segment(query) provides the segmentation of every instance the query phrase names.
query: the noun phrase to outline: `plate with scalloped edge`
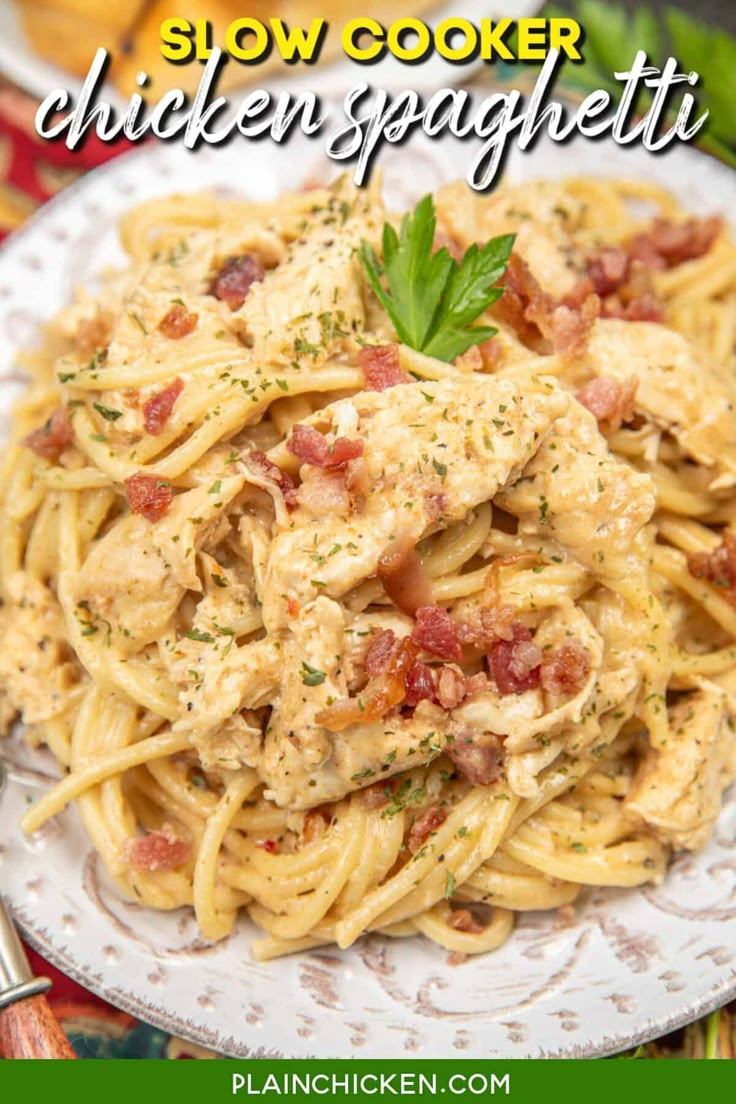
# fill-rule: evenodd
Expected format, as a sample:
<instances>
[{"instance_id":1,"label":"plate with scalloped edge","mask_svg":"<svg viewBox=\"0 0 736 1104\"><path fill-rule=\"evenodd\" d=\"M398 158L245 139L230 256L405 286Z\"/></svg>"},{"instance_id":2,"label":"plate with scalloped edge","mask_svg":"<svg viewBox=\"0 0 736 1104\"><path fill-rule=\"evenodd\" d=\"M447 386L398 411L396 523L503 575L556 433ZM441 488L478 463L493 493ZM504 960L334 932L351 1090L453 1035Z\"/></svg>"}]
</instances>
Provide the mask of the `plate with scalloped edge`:
<instances>
[{"instance_id":1,"label":"plate with scalloped edge","mask_svg":"<svg viewBox=\"0 0 736 1104\"><path fill-rule=\"evenodd\" d=\"M226 941L212 946L199 936L190 910L155 914L119 898L92 851L75 809L69 808L29 839L17 827L22 811L58 773L47 752L27 750L18 732L0 745L10 781L0 801L0 885L27 940L60 969L118 1006L164 1030L234 1056L535 1057L604 1055L635 1045L697 1018L736 995L736 946L728 931L736 918L736 799L727 800L713 839L702 853L677 856L663 885L630 891L594 890L583 895L573 924L561 927L555 913L522 914L512 937L496 952L461 966L450 965L447 952L426 942L370 936L346 951L325 947L264 964L253 961L248 950L253 931L245 918ZM23 384L13 364L16 351L34 343L43 321L67 301L75 284L91 282L104 267L124 260L115 229L120 215L136 202L163 194L212 188L263 198L335 170L312 142L299 137L284 147L237 144L190 153L176 146L154 146L126 155L87 175L46 206L0 250L0 405L5 432L10 403ZM509 178L560 177L574 172L653 179L673 189L685 206L699 213L734 210L736 174L692 148L679 146L662 157L604 141L561 147L544 140L527 156L512 152L506 169ZM468 144L418 138L381 152L385 194L390 205L401 209L450 178L470 162Z\"/></svg>"}]
</instances>

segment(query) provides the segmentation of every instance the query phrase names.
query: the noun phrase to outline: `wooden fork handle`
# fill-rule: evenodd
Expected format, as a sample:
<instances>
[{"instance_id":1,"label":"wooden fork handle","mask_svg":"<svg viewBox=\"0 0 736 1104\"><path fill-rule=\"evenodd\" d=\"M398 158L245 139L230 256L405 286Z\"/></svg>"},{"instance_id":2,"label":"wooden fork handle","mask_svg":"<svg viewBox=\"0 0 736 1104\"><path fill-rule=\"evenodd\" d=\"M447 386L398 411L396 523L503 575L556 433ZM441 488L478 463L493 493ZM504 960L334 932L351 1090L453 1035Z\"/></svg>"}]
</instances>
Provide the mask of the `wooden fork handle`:
<instances>
[{"instance_id":1,"label":"wooden fork handle","mask_svg":"<svg viewBox=\"0 0 736 1104\"><path fill-rule=\"evenodd\" d=\"M44 994L38 993L17 1000L0 1009L0 1054L7 1059L74 1059L76 1055L52 1011Z\"/></svg>"}]
</instances>

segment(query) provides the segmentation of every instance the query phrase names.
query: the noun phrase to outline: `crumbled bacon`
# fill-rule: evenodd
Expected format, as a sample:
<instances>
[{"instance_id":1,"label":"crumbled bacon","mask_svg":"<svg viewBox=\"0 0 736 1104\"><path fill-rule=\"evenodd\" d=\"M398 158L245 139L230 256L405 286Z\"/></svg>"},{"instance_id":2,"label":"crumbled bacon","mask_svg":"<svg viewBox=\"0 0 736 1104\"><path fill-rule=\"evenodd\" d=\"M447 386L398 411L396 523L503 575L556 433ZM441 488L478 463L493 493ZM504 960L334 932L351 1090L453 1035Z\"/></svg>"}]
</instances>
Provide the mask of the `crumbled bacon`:
<instances>
[{"instance_id":1,"label":"crumbled bacon","mask_svg":"<svg viewBox=\"0 0 736 1104\"><path fill-rule=\"evenodd\" d=\"M293 508L297 503L297 492L291 476L280 468L262 451L254 450L247 455L248 462L261 472L264 477L274 482L282 494L287 508Z\"/></svg>"},{"instance_id":2,"label":"crumbled bacon","mask_svg":"<svg viewBox=\"0 0 736 1104\"><path fill-rule=\"evenodd\" d=\"M327 513L339 513L345 515L350 513L352 505L350 496L346 486L344 474L341 470L328 470L314 469L302 482L297 492L297 500L300 506L317 518Z\"/></svg>"},{"instance_id":3,"label":"crumbled bacon","mask_svg":"<svg viewBox=\"0 0 736 1104\"><path fill-rule=\"evenodd\" d=\"M448 926L456 930L473 934L479 934L485 931L485 926L478 922L470 910L466 908L459 908L451 911L448 917L447 922Z\"/></svg>"},{"instance_id":4,"label":"crumbled bacon","mask_svg":"<svg viewBox=\"0 0 736 1104\"><path fill-rule=\"evenodd\" d=\"M615 296L610 296L602 303L601 314L603 318L617 318L627 321L644 321L661 323L665 317L663 304L653 292L647 292L630 298L623 303L621 293Z\"/></svg>"},{"instance_id":5,"label":"crumbled bacon","mask_svg":"<svg viewBox=\"0 0 736 1104\"><path fill-rule=\"evenodd\" d=\"M721 542L713 551L693 554L688 557L689 571L694 577L705 580L714 586L722 589L722 595L727 601L736 606L736 533L730 529L724 529Z\"/></svg>"},{"instance_id":6,"label":"crumbled bacon","mask_svg":"<svg viewBox=\"0 0 736 1104\"><path fill-rule=\"evenodd\" d=\"M393 653L397 640L395 633L390 629L372 631L364 659L364 668L367 678L374 678L385 670Z\"/></svg>"},{"instance_id":7,"label":"crumbled bacon","mask_svg":"<svg viewBox=\"0 0 736 1104\"><path fill-rule=\"evenodd\" d=\"M627 244L628 254L652 269L663 270L676 266L686 261L696 259L708 252L722 228L722 220L716 216L704 218L691 218L679 223L660 218L655 220L649 229L634 236Z\"/></svg>"},{"instance_id":8,"label":"crumbled bacon","mask_svg":"<svg viewBox=\"0 0 736 1104\"><path fill-rule=\"evenodd\" d=\"M405 676L405 705L414 707L424 700L433 700L436 692L435 683L432 669L427 665L417 660L412 665Z\"/></svg>"},{"instance_id":9,"label":"crumbled bacon","mask_svg":"<svg viewBox=\"0 0 736 1104\"><path fill-rule=\"evenodd\" d=\"M629 270L630 258L626 250L618 247L605 246L599 249L588 258L587 273L595 293L602 297L608 296L617 290L626 280Z\"/></svg>"},{"instance_id":10,"label":"crumbled bacon","mask_svg":"<svg viewBox=\"0 0 736 1104\"><path fill-rule=\"evenodd\" d=\"M511 641L501 640L492 646L488 654L489 669L498 689L501 694L520 693L539 686L541 678L542 650L533 643L530 631L523 624L516 622L513 627L513 635Z\"/></svg>"},{"instance_id":11,"label":"crumbled bacon","mask_svg":"<svg viewBox=\"0 0 736 1104\"><path fill-rule=\"evenodd\" d=\"M584 351L590 331L599 313L600 301L592 291L581 302L557 301L543 291L526 262L517 254L512 252L502 282L504 291L495 308L498 315L514 327L523 343L535 348L541 336L550 342L555 352L578 354Z\"/></svg>"},{"instance_id":12,"label":"crumbled bacon","mask_svg":"<svg viewBox=\"0 0 736 1104\"><path fill-rule=\"evenodd\" d=\"M481 738L464 735L457 736L453 742L448 742L443 751L454 764L461 775L473 785L489 785L498 779L501 772L501 765L503 756L502 739L494 733L485 733Z\"/></svg>"},{"instance_id":13,"label":"crumbled bacon","mask_svg":"<svg viewBox=\"0 0 736 1104\"><path fill-rule=\"evenodd\" d=\"M320 839L324 836L332 820L332 810L330 806L322 805L309 810L306 814L304 820L301 835L301 842L308 844Z\"/></svg>"},{"instance_id":14,"label":"crumbled bacon","mask_svg":"<svg viewBox=\"0 0 736 1104\"><path fill-rule=\"evenodd\" d=\"M411 638L423 649L443 659L450 660L461 660L462 650L456 627L445 608L434 605L427 605L416 609L415 624Z\"/></svg>"},{"instance_id":15,"label":"crumbled bacon","mask_svg":"<svg viewBox=\"0 0 736 1104\"><path fill-rule=\"evenodd\" d=\"M410 378L401 368L399 360L398 346L394 343L380 346L363 346L359 353L359 364L365 378L365 389L371 391L382 391L397 385L411 382Z\"/></svg>"},{"instance_id":16,"label":"crumbled bacon","mask_svg":"<svg viewBox=\"0 0 736 1104\"><path fill-rule=\"evenodd\" d=\"M365 723L380 719L404 700L406 692L405 680L407 673L417 657L419 648L408 636L398 640L384 669L379 675L371 679L361 693L354 698L342 699L328 706L316 716L316 722L331 731L340 731L354 723Z\"/></svg>"},{"instance_id":17,"label":"crumbled bacon","mask_svg":"<svg viewBox=\"0 0 736 1104\"><path fill-rule=\"evenodd\" d=\"M310 426L297 423L293 426L287 442L287 449L304 463L326 469L331 468L343 468L350 462L362 456L364 451L364 441L339 437L330 445L324 435Z\"/></svg>"},{"instance_id":18,"label":"crumbled bacon","mask_svg":"<svg viewBox=\"0 0 736 1104\"><path fill-rule=\"evenodd\" d=\"M68 408L62 407L53 412L44 425L34 430L26 436L23 443L38 455L49 460L56 460L67 445L73 441L73 434L71 418Z\"/></svg>"},{"instance_id":19,"label":"crumbled bacon","mask_svg":"<svg viewBox=\"0 0 736 1104\"><path fill-rule=\"evenodd\" d=\"M577 395L577 400L591 412L599 422L608 422L613 430L618 429L623 422L630 421L633 415L633 404L638 382L637 378L633 376L621 382L611 377L601 376L588 381Z\"/></svg>"},{"instance_id":20,"label":"crumbled bacon","mask_svg":"<svg viewBox=\"0 0 736 1104\"><path fill-rule=\"evenodd\" d=\"M455 367L468 372L480 372L483 367L483 358L481 353L479 347L474 345L469 347L464 353L454 359L453 363Z\"/></svg>"},{"instance_id":21,"label":"crumbled bacon","mask_svg":"<svg viewBox=\"0 0 736 1104\"><path fill-rule=\"evenodd\" d=\"M157 435L162 432L170 416L176 402L184 387L183 381L177 377L165 388L155 394L144 403L143 408L145 430L152 435Z\"/></svg>"},{"instance_id":22,"label":"crumbled bacon","mask_svg":"<svg viewBox=\"0 0 736 1104\"><path fill-rule=\"evenodd\" d=\"M362 798L364 803L367 808L372 810L380 808L387 804L393 792L393 780L387 780L380 782L376 782L362 790Z\"/></svg>"},{"instance_id":23,"label":"crumbled bacon","mask_svg":"<svg viewBox=\"0 0 736 1104\"><path fill-rule=\"evenodd\" d=\"M257 841L256 846L270 854L274 854L278 853L278 842L272 839Z\"/></svg>"},{"instance_id":24,"label":"crumbled bacon","mask_svg":"<svg viewBox=\"0 0 736 1104\"><path fill-rule=\"evenodd\" d=\"M468 644L483 649L487 648L498 640L513 640L513 626L515 622L516 613L513 607L507 605L501 606L493 605L489 606L471 608L463 621L459 622L457 626L458 637L462 644Z\"/></svg>"},{"instance_id":25,"label":"crumbled bacon","mask_svg":"<svg viewBox=\"0 0 736 1104\"><path fill-rule=\"evenodd\" d=\"M189 843L177 837L170 825L164 824L161 831L153 832L139 838L128 838L123 845L123 855L126 862L136 869L152 872L172 870L180 866L190 857L191 847Z\"/></svg>"},{"instance_id":26,"label":"crumbled bacon","mask_svg":"<svg viewBox=\"0 0 736 1104\"><path fill-rule=\"evenodd\" d=\"M239 309L243 304L252 284L264 280L265 271L259 256L246 253L229 257L214 276L209 287L209 293L227 304L231 310Z\"/></svg>"},{"instance_id":27,"label":"crumbled bacon","mask_svg":"<svg viewBox=\"0 0 736 1104\"><path fill-rule=\"evenodd\" d=\"M138 472L125 480L126 494L132 513L142 515L151 522L155 522L165 515L173 499L173 490L170 482L154 474Z\"/></svg>"},{"instance_id":28,"label":"crumbled bacon","mask_svg":"<svg viewBox=\"0 0 736 1104\"><path fill-rule=\"evenodd\" d=\"M597 295L592 294L587 297L579 308L570 306L563 303L556 306L539 316L538 323L540 330L551 342L555 352L563 352L575 355L582 354L585 350L590 332L600 313L600 301Z\"/></svg>"},{"instance_id":29,"label":"crumbled bacon","mask_svg":"<svg viewBox=\"0 0 736 1104\"><path fill-rule=\"evenodd\" d=\"M428 837L439 829L447 818L447 810L442 806L436 804L431 806L414 821L407 838L407 845L410 852L415 853L420 849Z\"/></svg>"},{"instance_id":30,"label":"crumbled bacon","mask_svg":"<svg viewBox=\"0 0 736 1104\"><path fill-rule=\"evenodd\" d=\"M370 473L364 457L360 456L348 461L345 468L345 485L348 492L353 499L359 496L367 494L371 486L370 477Z\"/></svg>"},{"instance_id":31,"label":"crumbled bacon","mask_svg":"<svg viewBox=\"0 0 736 1104\"><path fill-rule=\"evenodd\" d=\"M456 261L460 262L464 255L465 251L462 246L450 232L438 226L435 232L432 248L433 253L445 248Z\"/></svg>"},{"instance_id":32,"label":"crumbled bacon","mask_svg":"<svg viewBox=\"0 0 736 1104\"><path fill-rule=\"evenodd\" d=\"M422 567L414 547L407 537L403 535L398 537L380 557L377 566L378 577L382 580L388 597L403 612L411 616L415 615L421 606L429 608L432 593L431 582Z\"/></svg>"},{"instance_id":33,"label":"crumbled bacon","mask_svg":"<svg viewBox=\"0 0 736 1104\"><path fill-rule=\"evenodd\" d=\"M487 372L492 372L499 366L504 354L503 346L497 337L491 337L480 344L478 348L480 351L483 365L483 369Z\"/></svg>"},{"instance_id":34,"label":"crumbled bacon","mask_svg":"<svg viewBox=\"0 0 736 1104\"><path fill-rule=\"evenodd\" d=\"M482 671L474 675L466 677L465 682L465 697L470 698L486 691L489 687L487 676Z\"/></svg>"},{"instance_id":35,"label":"crumbled bacon","mask_svg":"<svg viewBox=\"0 0 736 1104\"><path fill-rule=\"evenodd\" d=\"M541 682L544 689L553 695L561 697L577 693L583 686L590 671L591 657L587 648L578 641L571 641L553 650L544 657L541 674Z\"/></svg>"},{"instance_id":36,"label":"crumbled bacon","mask_svg":"<svg viewBox=\"0 0 736 1104\"><path fill-rule=\"evenodd\" d=\"M195 330L198 320L198 313L190 312L182 303L176 303L171 307L158 324L158 329L164 336L173 340L178 340L190 334Z\"/></svg>"},{"instance_id":37,"label":"crumbled bacon","mask_svg":"<svg viewBox=\"0 0 736 1104\"><path fill-rule=\"evenodd\" d=\"M287 599L287 609L288 615L292 618L296 618L300 611L300 605L297 599L290 595Z\"/></svg>"},{"instance_id":38,"label":"crumbled bacon","mask_svg":"<svg viewBox=\"0 0 736 1104\"><path fill-rule=\"evenodd\" d=\"M457 708L466 697L466 679L460 668L454 665L446 664L440 668L437 681L437 697L440 705L447 711Z\"/></svg>"}]
</instances>

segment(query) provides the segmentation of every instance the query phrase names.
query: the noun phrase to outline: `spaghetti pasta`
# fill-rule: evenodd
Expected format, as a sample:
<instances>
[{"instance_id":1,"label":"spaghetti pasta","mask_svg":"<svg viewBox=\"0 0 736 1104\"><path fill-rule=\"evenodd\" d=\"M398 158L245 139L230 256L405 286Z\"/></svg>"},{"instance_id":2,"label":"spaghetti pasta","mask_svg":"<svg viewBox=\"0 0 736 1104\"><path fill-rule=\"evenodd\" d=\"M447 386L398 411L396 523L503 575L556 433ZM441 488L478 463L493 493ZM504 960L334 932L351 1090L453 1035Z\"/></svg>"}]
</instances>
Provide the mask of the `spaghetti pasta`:
<instances>
[{"instance_id":1,"label":"spaghetti pasta","mask_svg":"<svg viewBox=\"0 0 736 1104\"><path fill-rule=\"evenodd\" d=\"M61 312L26 362L34 383L17 408L3 466L0 550L2 725L21 717L33 744L46 744L67 773L23 818L28 833L75 801L93 845L123 893L154 909L193 907L205 938L222 939L244 910L266 934L252 948L261 960L331 942L345 948L369 930L400 938L420 933L458 956L491 951L509 937L517 911L571 907L583 885L637 886L663 878L672 849L703 846L736 765L736 536L732 536L736 477L736 250L717 220L687 218L671 197L646 183L578 180L526 184L483 199L454 184L437 194L438 242L456 252L501 233L518 235L502 296L488 313L497 335L448 364L401 345L355 258L362 239L377 247L384 215L378 193L338 185L257 204L205 196L153 201L127 215L120 230L131 266Z\"/></svg>"}]
</instances>

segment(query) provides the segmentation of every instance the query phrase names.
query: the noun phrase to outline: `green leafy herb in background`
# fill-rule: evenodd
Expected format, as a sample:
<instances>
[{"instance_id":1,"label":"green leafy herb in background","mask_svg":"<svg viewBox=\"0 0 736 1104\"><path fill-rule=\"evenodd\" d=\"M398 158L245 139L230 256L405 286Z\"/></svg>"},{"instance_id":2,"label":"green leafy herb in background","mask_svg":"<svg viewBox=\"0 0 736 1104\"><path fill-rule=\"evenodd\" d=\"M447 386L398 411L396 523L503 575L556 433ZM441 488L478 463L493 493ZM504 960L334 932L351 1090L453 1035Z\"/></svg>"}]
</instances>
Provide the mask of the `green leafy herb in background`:
<instances>
[{"instance_id":1,"label":"green leafy herb in background","mask_svg":"<svg viewBox=\"0 0 736 1104\"><path fill-rule=\"evenodd\" d=\"M433 252L436 226L436 215L432 197L428 195L421 200L414 210L403 217L398 235L391 224L384 224L382 241L383 265L378 259L372 246L363 240L358 254L375 293L389 315L401 341L415 350L448 362L498 332L493 327L472 325L501 294L501 289L494 286L503 274L514 242L514 235L506 235L492 239L480 248L473 243L458 264L445 247Z\"/></svg>"},{"instance_id":2,"label":"green leafy herb in background","mask_svg":"<svg viewBox=\"0 0 736 1104\"><path fill-rule=\"evenodd\" d=\"M621 84L614 79L614 72L628 69L637 50L644 50L652 64L661 66L669 55L676 57L683 72L696 71L701 78L693 90L700 108L709 110L709 118L697 138L697 144L736 168L736 128L734 121L736 98L736 37L725 31L710 26L680 9L672 7L659 14L644 4L633 12L599 0L568 0L564 7L554 3L545 5L543 14L549 17L572 12L584 29L583 63L565 64L563 80L586 91L602 88L616 95L620 94ZM645 90L640 100L640 111L645 111L652 94Z\"/></svg>"}]
</instances>

